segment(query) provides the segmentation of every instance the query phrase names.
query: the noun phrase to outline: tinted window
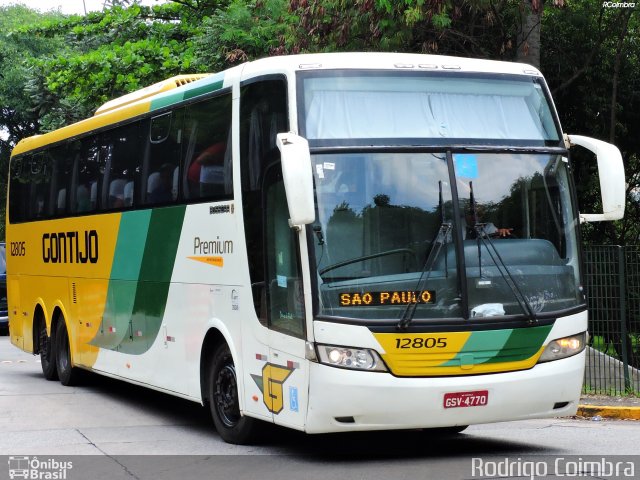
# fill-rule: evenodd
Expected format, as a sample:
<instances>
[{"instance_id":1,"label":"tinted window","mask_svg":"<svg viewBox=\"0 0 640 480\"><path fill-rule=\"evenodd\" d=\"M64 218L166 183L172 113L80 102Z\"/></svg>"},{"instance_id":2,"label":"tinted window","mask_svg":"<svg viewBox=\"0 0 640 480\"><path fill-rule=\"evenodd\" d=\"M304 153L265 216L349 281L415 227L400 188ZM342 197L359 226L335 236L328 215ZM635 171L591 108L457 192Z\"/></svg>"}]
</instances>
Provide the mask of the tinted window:
<instances>
[{"instance_id":1,"label":"tinted window","mask_svg":"<svg viewBox=\"0 0 640 480\"><path fill-rule=\"evenodd\" d=\"M289 217L286 196L280 164L268 168L265 178L264 187L264 205L267 212L265 226L266 268L266 278L269 319L269 326L274 329L300 337L304 336L305 329L304 314L304 299L295 231L289 226Z\"/></svg>"},{"instance_id":2,"label":"tinted window","mask_svg":"<svg viewBox=\"0 0 640 480\"><path fill-rule=\"evenodd\" d=\"M9 216L12 223L78 214L85 214L159 205L167 205L182 201L220 200L233 198L231 143L231 94L227 93L208 100L177 108L168 112L85 137L79 140L51 147L44 151L12 160L10 177Z\"/></svg>"},{"instance_id":3,"label":"tinted window","mask_svg":"<svg viewBox=\"0 0 640 480\"><path fill-rule=\"evenodd\" d=\"M148 134L146 140L145 162L143 168L143 181L142 204L147 205L155 205L168 204L175 201L178 197L179 191L179 165L181 153L182 135L182 109L176 111L163 114L152 118L148 124Z\"/></svg>"},{"instance_id":4,"label":"tinted window","mask_svg":"<svg viewBox=\"0 0 640 480\"><path fill-rule=\"evenodd\" d=\"M75 197L75 192L72 192L72 188L74 167L79 150L79 142L69 144L56 147L50 150L49 154L52 161L52 190L53 212L54 216L62 216L68 213L71 208L71 198Z\"/></svg>"},{"instance_id":5,"label":"tinted window","mask_svg":"<svg viewBox=\"0 0 640 480\"><path fill-rule=\"evenodd\" d=\"M137 123L115 129L104 135L109 154L106 159L103 184L104 188L104 202L103 210L119 209L133 207L136 189L139 182L139 165L142 155L142 150L140 146L139 127Z\"/></svg>"},{"instance_id":6,"label":"tinted window","mask_svg":"<svg viewBox=\"0 0 640 480\"><path fill-rule=\"evenodd\" d=\"M265 280L264 247L264 232L263 197L261 193L264 180L264 173L267 166L279 160L279 152L275 144L277 133L289 131L287 112L286 85L284 79L272 79L251 83L241 88L240 114L241 170L245 232L248 252L249 268L253 290L256 312L263 322L266 322L266 310L263 305Z\"/></svg>"},{"instance_id":7,"label":"tinted window","mask_svg":"<svg viewBox=\"0 0 640 480\"><path fill-rule=\"evenodd\" d=\"M10 179L9 206L9 218L12 223L22 222L28 219L28 211L30 187L30 157L21 157L23 158L13 159L11 164Z\"/></svg>"},{"instance_id":8,"label":"tinted window","mask_svg":"<svg viewBox=\"0 0 640 480\"><path fill-rule=\"evenodd\" d=\"M45 219L50 217L53 209L53 205L50 188L52 170L51 157L43 153L39 153L31 157L29 168L31 180L30 202L29 207L30 213L29 217L37 219Z\"/></svg>"},{"instance_id":9,"label":"tinted window","mask_svg":"<svg viewBox=\"0 0 640 480\"><path fill-rule=\"evenodd\" d=\"M98 208L101 190L101 181L108 155L110 150L108 146L102 144L99 138L92 137L82 140L78 163L76 166L76 194L73 210L76 213L83 213L94 212Z\"/></svg>"},{"instance_id":10,"label":"tinted window","mask_svg":"<svg viewBox=\"0 0 640 480\"><path fill-rule=\"evenodd\" d=\"M207 199L229 199L233 197L231 144L231 95L228 94L189 106L185 113L185 125L189 132L189 141L185 154L185 170L183 188L185 198L190 200Z\"/></svg>"},{"instance_id":11,"label":"tinted window","mask_svg":"<svg viewBox=\"0 0 640 480\"><path fill-rule=\"evenodd\" d=\"M6 272L6 253L5 246L4 244L0 244L0 274L5 274Z\"/></svg>"}]
</instances>

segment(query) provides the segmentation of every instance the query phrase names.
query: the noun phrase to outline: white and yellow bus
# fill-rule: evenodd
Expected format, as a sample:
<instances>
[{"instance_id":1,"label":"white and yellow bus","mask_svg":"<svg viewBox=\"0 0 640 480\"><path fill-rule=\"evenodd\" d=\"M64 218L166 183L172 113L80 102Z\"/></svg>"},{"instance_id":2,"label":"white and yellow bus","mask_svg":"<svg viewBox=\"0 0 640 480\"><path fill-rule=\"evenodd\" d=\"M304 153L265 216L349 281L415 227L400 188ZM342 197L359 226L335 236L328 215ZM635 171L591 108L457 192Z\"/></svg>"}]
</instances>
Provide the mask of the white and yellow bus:
<instances>
[{"instance_id":1,"label":"white and yellow bus","mask_svg":"<svg viewBox=\"0 0 640 480\"><path fill-rule=\"evenodd\" d=\"M356 53L277 57L247 63L217 74L176 77L104 104L92 118L18 143L11 156L7 218L8 300L11 342L19 348L40 355L44 376L70 386L85 369L209 405L217 430L227 442L249 443L263 420L311 433L437 427L453 433L470 424L575 414L584 370L587 315L580 268L579 222L618 219L624 211L624 170L616 147L591 138L563 135L547 86L537 69L521 64L425 55ZM568 152L570 144L580 144L598 155L603 212L587 215L578 214Z\"/></svg>"}]
</instances>

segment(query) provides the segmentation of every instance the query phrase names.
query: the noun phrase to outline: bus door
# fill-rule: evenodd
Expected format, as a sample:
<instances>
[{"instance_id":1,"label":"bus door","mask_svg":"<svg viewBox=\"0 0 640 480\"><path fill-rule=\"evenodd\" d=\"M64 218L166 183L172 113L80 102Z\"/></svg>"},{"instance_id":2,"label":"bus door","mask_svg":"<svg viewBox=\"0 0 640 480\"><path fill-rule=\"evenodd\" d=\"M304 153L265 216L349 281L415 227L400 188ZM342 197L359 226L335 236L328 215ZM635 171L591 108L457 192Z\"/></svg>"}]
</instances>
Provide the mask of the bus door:
<instances>
[{"instance_id":1,"label":"bus door","mask_svg":"<svg viewBox=\"0 0 640 480\"><path fill-rule=\"evenodd\" d=\"M305 310L300 262L300 250L296 232L290 228L287 202L280 163L275 163L266 169L263 186L263 199L265 263L265 278L269 347L269 360L263 370L264 403L272 414L275 423L299 428L304 426L306 415L308 387L308 366L305 357Z\"/></svg>"}]
</instances>

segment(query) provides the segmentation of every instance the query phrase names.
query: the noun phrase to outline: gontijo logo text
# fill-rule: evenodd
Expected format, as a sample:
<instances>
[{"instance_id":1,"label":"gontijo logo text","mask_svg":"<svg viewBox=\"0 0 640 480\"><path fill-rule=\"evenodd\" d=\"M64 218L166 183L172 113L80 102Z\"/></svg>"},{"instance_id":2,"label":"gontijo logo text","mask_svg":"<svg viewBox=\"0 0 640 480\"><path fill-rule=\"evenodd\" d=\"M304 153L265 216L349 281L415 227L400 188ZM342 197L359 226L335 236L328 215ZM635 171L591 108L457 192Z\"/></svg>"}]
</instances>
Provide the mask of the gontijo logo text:
<instances>
[{"instance_id":1,"label":"gontijo logo text","mask_svg":"<svg viewBox=\"0 0 640 480\"><path fill-rule=\"evenodd\" d=\"M81 231L76 231L44 233L42 237L42 253L44 263L97 263L98 259L98 234L96 230Z\"/></svg>"}]
</instances>

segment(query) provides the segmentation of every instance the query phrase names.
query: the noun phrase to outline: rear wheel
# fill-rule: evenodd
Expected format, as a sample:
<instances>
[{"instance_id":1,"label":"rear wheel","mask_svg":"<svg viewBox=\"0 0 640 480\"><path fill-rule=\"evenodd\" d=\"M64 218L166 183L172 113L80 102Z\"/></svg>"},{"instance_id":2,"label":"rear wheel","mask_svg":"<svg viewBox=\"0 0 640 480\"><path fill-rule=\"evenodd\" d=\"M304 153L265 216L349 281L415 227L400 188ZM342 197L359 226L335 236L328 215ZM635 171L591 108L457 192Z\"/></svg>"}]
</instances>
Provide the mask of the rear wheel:
<instances>
[{"instance_id":1,"label":"rear wheel","mask_svg":"<svg viewBox=\"0 0 640 480\"><path fill-rule=\"evenodd\" d=\"M44 318L39 317L38 326L39 324L38 337L38 342L40 357L40 362L44 377L48 380L57 380L58 378L55 357L54 343L52 337L48 335Z\"/></svg>"},{"instance_id":2,"label":"rear wheel","mask_svg":"<svg viewBox=\"0 0 640 480\"><path fill-rule=\"evenodd\" d=\"M79 376L81 372L77 368L72 366L68 333L64 319L65 318L60 318L57 324L56 329L55 342L56 364L59 378L61 383L66 386L71 386L77 384Z\"/></svg>"},{"instance_id":3,"label":"rear wheel","mask_svg":"<svg viewBox=\"0 0 640 480\"><path fill-rule=\"evenodd\" d=\"M235 444L249 444L256 440L259 428L259 420L244 416L240 413L236 371L228 345L224 344L215 353L212 358L209 370L208 394L210 408L214 424L221 437L225 442Z\"/></svg>"}]
</instances>

